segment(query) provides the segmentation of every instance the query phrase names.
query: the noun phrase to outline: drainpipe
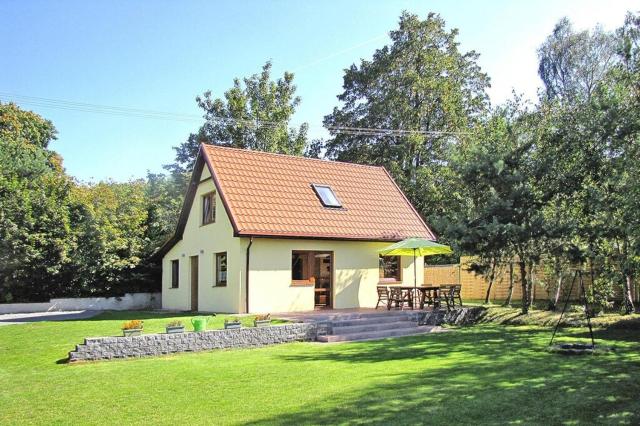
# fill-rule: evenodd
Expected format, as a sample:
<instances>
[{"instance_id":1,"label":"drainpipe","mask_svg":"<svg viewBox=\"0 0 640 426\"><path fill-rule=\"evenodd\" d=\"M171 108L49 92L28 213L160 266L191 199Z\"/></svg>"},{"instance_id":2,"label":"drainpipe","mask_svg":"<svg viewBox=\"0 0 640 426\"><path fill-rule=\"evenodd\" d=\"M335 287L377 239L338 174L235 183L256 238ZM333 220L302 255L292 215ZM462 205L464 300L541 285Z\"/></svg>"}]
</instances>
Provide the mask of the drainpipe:
<instances>
[{"instance_id":1,"label":"drainpipe","mask_svg":"<svg viewBox=\"0 0 640 426\"><path fill-rule=\"evenodd\" d=\"M247 247L246 252L246 262L245 285L245 302L246 300L245 306L246 312L244 313L249 313L249 287L250 265L250 250L253 243L253 236L251 236L250 241Z\"/></svg>"}]
</instances>

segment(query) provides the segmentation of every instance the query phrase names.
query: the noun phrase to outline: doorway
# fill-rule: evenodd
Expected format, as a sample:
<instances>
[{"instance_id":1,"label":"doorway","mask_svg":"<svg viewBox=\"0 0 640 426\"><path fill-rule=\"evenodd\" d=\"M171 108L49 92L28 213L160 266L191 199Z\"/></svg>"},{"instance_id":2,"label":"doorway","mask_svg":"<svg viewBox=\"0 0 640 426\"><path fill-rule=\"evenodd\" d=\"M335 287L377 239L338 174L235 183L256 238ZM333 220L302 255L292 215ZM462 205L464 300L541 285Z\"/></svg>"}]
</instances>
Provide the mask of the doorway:
<instances>
[{"instance_id":1,"label":"doorway","mask_svg":"<svg viewBox=\"0 0 640 426\"><path fill-rule=\"evenodd\" d=\"M198 311L198 286L199 288L198 281L198 256L190 256L190 277L191 299L191 311Z\"/></svg>"},{"instance_id":2,"label":"doorway","mask_svg":"<svg viewBox=\"0 0 640 426\"><path fill-rule=\"evenodd\" d=\"M315 294L315 309L329 309L333 307L333 252L315 252L313 256L314 260L314 270L315 284L314 288Z\"/></svg>"}]
</instances>

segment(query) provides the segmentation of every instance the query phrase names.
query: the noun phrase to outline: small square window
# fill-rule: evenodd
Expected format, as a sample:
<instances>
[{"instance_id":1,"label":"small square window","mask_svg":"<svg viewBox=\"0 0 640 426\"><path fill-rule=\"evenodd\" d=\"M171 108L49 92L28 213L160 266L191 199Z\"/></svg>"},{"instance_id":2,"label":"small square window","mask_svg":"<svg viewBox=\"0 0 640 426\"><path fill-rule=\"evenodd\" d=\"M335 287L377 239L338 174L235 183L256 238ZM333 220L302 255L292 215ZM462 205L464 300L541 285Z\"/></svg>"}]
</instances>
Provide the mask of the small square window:
<instances>
[{"instance_id":1,"label":"small square window","mask_svg":"<svg viewBox=\"0 0 640 426\"><path fill-rule=\"evenodd\" d=\"M324 207L339 208L343 206L330 186L326 185L322 185L312 184L313 188Z\"/></svg>"},{"instance_id":2,"label":"small square window","mask_svg":"<svg viewBox=\"0 0 640 426\"><path fill-rule=\"evenodd\" d=\"M216 208L215 201L215 192L211 192L202 196L202 224L204 225L215 222L215 212Z\"/></svg>"}]
</instances>

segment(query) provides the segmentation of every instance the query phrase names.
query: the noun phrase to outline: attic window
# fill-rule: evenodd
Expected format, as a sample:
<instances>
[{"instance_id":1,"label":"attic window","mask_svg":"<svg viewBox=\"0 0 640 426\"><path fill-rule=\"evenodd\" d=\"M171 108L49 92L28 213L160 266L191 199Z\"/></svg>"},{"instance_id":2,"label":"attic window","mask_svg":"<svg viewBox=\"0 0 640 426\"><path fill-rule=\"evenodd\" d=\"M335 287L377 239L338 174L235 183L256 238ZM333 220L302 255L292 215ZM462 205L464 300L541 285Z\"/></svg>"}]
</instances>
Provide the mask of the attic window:
<instances>
[{"instance_id":1,"label":"attic window","mask_svg":"<svg viewBox=\"0 0 640 426\"><path fill-rule=\"evenodd\" d=\"M312 184L313 188L324 207L338 208L343 207L341 203L338 199L330 186L326 185L322 185Z\"/></svg>"}]
</instances>

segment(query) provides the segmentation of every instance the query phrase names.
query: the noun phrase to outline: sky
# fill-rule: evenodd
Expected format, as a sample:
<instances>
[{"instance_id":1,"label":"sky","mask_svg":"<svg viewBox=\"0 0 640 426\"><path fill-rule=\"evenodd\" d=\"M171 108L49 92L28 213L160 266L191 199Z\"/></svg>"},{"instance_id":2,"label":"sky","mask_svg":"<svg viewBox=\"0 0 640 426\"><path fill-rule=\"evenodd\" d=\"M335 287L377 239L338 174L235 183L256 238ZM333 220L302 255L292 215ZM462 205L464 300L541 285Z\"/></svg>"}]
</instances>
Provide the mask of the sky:
<instances>
[{"instance_id":1,"label":"sky","mask_svg":"<svg viewBox=\"0 0 640 426\"><path fill-rule=\"evenodd\" d=\"M200 127L202 114L194 98L209 89L218 98L231 86L234 78L256 74L267 60L273 61L273 78L292 70L302 102L291 124L310 123L309 137L325 137L321 119L339 104L336 96L342 92L343 69L363 58L370 59L374 51L388 43L388 32L395 29L403 9L425 18L430 11L441 14L449 29L458 27L461 50L480 52L479 64L491 78L490 98L494 105L508 99L513 91L535 100L538 86L536 50L560 18L568 16L579 30L601 24L606 30L621 26L626 10L640 10L640 2L623 0L453 1L393 1L371 0L335 1L103 1L99 2L73 1L0 0L0 102L12 101L53 121L59 136L49 147L62 155L67 173L86 183L109 179L119 181L144 177L148 171L157 172L174 159L174 148ZM105 109L100 106L156 111L172 114L131 113L122 109Z\"/></svg>"}]
</instances>

